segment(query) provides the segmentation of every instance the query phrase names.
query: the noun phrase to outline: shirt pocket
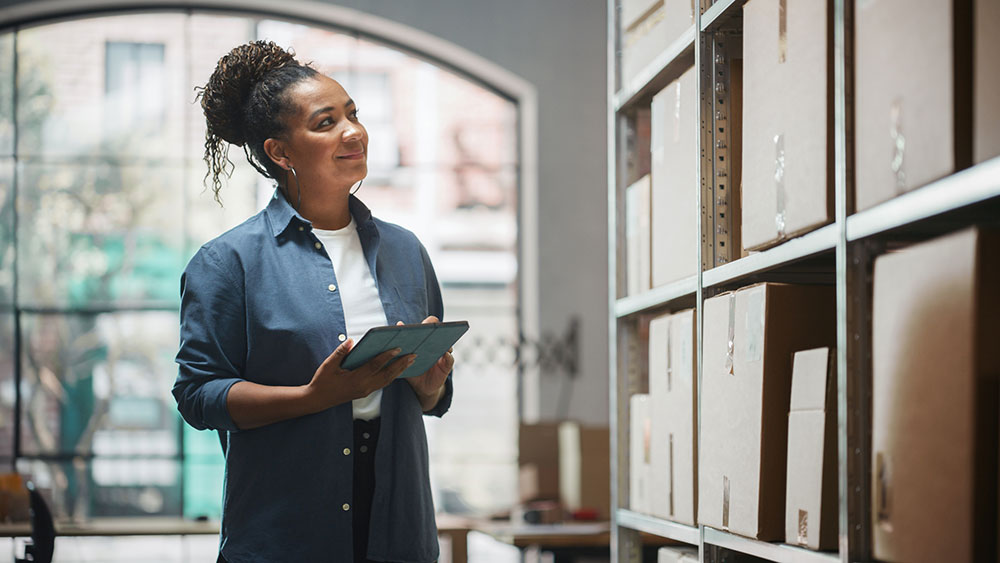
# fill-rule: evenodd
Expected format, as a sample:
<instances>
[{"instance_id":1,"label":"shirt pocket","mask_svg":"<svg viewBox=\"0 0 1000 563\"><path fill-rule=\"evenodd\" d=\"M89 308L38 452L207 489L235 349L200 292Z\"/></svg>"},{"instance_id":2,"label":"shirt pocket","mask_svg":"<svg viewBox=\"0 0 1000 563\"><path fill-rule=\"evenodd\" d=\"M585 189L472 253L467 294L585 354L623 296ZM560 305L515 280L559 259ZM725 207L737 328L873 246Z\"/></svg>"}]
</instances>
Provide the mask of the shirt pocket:
<instances>
[{"instance_id":1,"label":"shirt pocket","mask_svg":"<svg viewBox=\"0 0 1000 563\"><path fill-rule=\"evenodd\" d=\"M429 316L427 301L427 295L426 288L421 285L402 285L394 287L397 295L398 310L402 316L401 320L406 324L419 324Z\"/></svg>"}]
</instances>

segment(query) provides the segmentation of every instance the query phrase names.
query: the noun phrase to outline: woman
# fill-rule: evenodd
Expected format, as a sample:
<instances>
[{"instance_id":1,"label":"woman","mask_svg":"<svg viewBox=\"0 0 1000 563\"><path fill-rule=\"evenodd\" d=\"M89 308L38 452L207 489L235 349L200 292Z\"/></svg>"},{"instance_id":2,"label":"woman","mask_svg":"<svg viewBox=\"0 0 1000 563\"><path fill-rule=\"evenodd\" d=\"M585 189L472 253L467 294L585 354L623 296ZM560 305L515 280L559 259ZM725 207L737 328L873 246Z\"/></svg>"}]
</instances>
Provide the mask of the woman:
<instances>
[{"instance_id":1,"label":"woman","mask_svg":"<svg viewBox=\"0 0 1000 563\"><path fill-rule=\"evenodd\" d=\"M435 561L438 551L422 414L441 416L451 404L453 357L448 353L420 377L394 380L415 359L390 350L353 372L339 367L355 339L372 327L395 323L438 322L443 308L439 285L425 249L411 232L378 219L349 191L367 175L367 132L358 119L357 107L339 83L302 64L273 43L259 41L239 46L223 57L200 95L208 126L205 158L217 198L227 166L227 143L243 147L250 164L278 184L273 198L262 212L203 246L189 263L181 279L181 342L177 360L180 369L173 391L183 418L196 429L219 429L227 457L219 560L232 562Z\"/></svg>"}]
</instances>

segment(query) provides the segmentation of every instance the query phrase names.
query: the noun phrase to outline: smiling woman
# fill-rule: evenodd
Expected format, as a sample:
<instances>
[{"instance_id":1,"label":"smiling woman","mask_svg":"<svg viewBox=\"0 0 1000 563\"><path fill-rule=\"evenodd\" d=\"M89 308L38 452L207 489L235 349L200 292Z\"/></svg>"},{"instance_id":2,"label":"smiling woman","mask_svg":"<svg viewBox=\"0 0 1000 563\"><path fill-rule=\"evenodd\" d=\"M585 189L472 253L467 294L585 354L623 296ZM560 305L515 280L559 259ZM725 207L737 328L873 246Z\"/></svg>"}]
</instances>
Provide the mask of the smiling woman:
<instances>
[{"instance_id":1,"label":"smiling woman","mask_svg":"<svg viewBox=\"0 0 1000 563\"><path fill-rule=\"evenodd\" d=\"M376 218L349 190L366 176L367 133L358 119L355 105L340 84L297 62L291 54L271 42L257 41L236 47L221 59L201 95L207 123L206 158L217 186L224 168L223 142L242 145L253 167L279 184L265 210L201 247L181 277L181 344L177 357L179 372L173 391L181 414L193 428L219 430L227 454L220 561L322 560L334 552L358 562L374 560L429 562L439 558L423 414L442 416L451 405L453 357L447 352L423 374L403 380L396 379L417 357L391 350L350 371L340 366L355 341L371 328L392 323L435 323L444 315L441 290L426 250L411 232ZM401 518L408 526L391 525Z\"/></svg>"}]
</instances>

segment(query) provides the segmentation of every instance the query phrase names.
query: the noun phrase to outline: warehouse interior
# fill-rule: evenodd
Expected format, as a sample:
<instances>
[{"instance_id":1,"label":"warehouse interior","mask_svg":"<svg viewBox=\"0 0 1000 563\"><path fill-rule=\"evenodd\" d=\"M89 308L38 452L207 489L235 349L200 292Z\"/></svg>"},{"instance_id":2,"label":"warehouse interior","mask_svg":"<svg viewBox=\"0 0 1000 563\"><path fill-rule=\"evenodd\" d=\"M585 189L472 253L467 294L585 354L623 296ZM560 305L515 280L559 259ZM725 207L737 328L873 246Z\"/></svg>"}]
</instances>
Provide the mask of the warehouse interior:
<instances>
[{"instance_id":1,"label":"warehouse interior","mask_svg":"<svg viewBox=\"0 0 1000 563\"><path fill-rule=\"evenodd\" d=\"M182 273L200 248L269 206L282 188L258 174L239 147L230 147L231 171L218 200L206 180L206 121L197 97L222 56L241 43L270 40L345 87L367 131L367 175L356 194L378 218L411 230L427 252L443 297L445 321L468 321L469 331L455 343L448 413L423 419L438 543L429 562L987 562L1000 560L1000 389L992 355L1000 282L1000 46L1000 2L993 0L516 0L497 2L365 0L0 0L0 462L0 560L82 562L268 561L226 546L227 433L198 430L181 418L174 394ZM323 560L353 561L348 546Z\"/></svg>"}]
</instances>

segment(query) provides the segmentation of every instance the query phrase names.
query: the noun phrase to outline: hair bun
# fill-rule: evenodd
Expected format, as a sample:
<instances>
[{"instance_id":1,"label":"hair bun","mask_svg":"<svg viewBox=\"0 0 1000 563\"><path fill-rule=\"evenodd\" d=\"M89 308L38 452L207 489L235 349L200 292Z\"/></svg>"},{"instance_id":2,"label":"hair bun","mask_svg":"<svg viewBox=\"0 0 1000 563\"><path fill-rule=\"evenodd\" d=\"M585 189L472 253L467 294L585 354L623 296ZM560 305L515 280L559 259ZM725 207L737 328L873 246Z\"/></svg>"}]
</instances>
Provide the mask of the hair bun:
<instances>
[{"instance_id":1,"label":"hair bun","mask_svg":"<svg viewBox=\"0 0 1000 563\"><path fill-rule=\"evenodd\" d=\"M208 133L237 146L245 145L247 135L244 124L244 115L247 102L255 87L269 72L289 64L297 64L293 54L270 41L257 40L238 46L221 58L206 85L199 93L201 103L208 127Z\"/></svg>"}]
</instances>

